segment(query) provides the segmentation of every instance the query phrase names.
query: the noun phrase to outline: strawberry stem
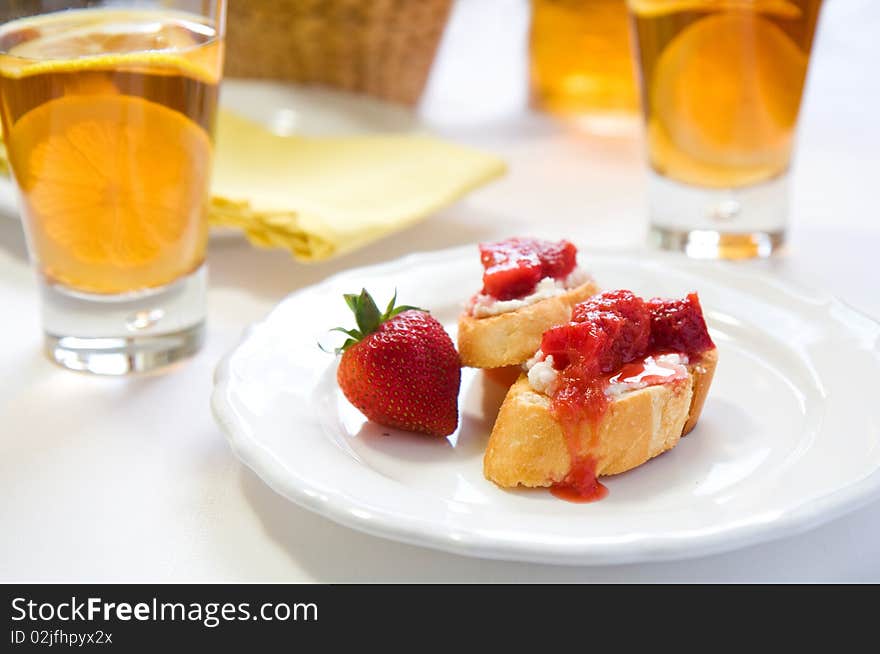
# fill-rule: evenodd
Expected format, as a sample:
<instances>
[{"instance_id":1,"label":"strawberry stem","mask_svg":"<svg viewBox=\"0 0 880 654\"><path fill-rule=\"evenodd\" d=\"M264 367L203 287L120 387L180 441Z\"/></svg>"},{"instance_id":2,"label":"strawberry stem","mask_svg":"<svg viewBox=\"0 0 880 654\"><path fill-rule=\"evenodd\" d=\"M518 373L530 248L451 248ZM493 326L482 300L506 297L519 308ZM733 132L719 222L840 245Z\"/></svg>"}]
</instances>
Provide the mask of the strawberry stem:
<instances>
[{"instance_id":1,"label":"strawberry stem","mask_svg":"<svg viewBox=\"0 0 880 654\"><path fill-rule=\"evenodd\" d=\"M379 328L381 324L405 311L411 310L426 311L417 307L406 305L395 306L397 295L396 290L384 313L381 313L372 296L364 288L359 294L344 294L345 302L354 314L358 329L346 329L338 326L330 331L340 331L349 337L336 352L338 354L345 351Z\"/></svg>"},{"instance_id":2,"label":"strawberry stem","mask_svg":"<svg viewBox=\"0 0 880 654\"><path fill-rule=\"evenodd\" d=\"M355 315L356 322L363 336L373 332L378 328L382 321L382 316L375 302L369 293L363 288L360 295L346 294L345 297L346 302Z\"/></svg>"}]
</instances>

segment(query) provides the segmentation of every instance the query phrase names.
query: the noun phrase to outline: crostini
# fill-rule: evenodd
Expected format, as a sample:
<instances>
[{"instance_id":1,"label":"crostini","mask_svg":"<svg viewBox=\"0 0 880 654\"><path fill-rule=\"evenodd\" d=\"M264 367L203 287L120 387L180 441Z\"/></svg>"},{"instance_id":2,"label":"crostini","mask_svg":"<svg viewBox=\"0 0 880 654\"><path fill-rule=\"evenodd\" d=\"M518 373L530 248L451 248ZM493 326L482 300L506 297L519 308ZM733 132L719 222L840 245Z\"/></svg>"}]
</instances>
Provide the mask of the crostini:
<instances>
[{"instance_id":1,"label":"crostini","mask_svg":"<svg viewBox=\"0 0 880 654\"><path fill-rule=\"evenodd\" d=\"M530 238L511 238L499 242L479 244L480 256L484 270L482 289L470 299L458 322L458 349L464 366L490 369L523 364L532 356L540 344L543 333L550 327L568 322L573 306L598 292L598 288L588 273L578 265L576 247L568 241L547 241Z\"/></svg>"},{"instance_id":2,"label":"crostini","mask_svg":"<svg viewBox=\"0 0 880 654\"><path fill-rule=\"evenodd\" d=\"M570 321L545 331L538 352L525 364L525 371L509 390L496 419L484 458L484 476L502 487L550 487L567 496L587 500L600 498L606 491L596 478L628 471L674 446L698 421L717 363L717 350L709 334L696 293L685 298L644 300L624 290L599 294L573 308Z\"/></svg>"}]
</instances>

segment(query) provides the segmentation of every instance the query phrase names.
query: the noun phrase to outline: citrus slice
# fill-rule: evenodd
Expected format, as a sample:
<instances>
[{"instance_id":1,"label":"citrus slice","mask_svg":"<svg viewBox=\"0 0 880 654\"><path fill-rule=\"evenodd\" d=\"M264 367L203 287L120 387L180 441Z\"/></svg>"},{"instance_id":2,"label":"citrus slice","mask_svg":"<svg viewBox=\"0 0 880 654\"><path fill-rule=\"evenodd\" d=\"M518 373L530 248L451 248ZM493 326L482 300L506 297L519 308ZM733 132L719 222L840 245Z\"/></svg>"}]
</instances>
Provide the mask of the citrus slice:
<instances>
[{"instance_id":1,"label":"citrus slice","mask_svg":"<svg viewBox=\"0 0 880 654\"><path fill-rule=\"evenodd\" d=\"M119 269L148 265L187 236L200 221L207 191L212 144L205 131L180 113L139 97L113 95L109 96L69 96L52 100L29 112L13 125L8 141L11 158L36 238L52 240L56 249L84 264L109 266Z\"/></svg>"},{"instance_id":2,"label":"citrus slice","mask_svg":"<svg viewBox=\"0 0 880 654\"><path fill-rule=\"evenodd\" d=\"M10 49L9 54L13 56L34 59L68 59L112 53L125 53L191 49L200 44L191 30L182 25L155 17L151 21L140 14L131 15L121 14L114 20L109 20L114 14L95 13L102 19L83 23L80 27L58 31L44 29L45 36L32 39Z\"/></svg>"},{"instance_id":3,"label":"citrus slice","mask_svg":"<svg viewBox=\"0 0 880 654\"><path fill-rule=\"evenodd\" d=\"M729 12L702 18L688 26L671 41L657 62L651 87L652 120L656 122L670 143L684 154L709 165L726 166L762 166L786 151L797 119L802 89L807 69L808 57L781 29L769 20L751 12Z\"/></svg>"},{"instance_id":4,"label":"citrus slice","mask_svg":"<svg viewBox=\"0 0 880 654\"><path fill-rule=\"evenodd\" d=\"M142 72L154 75L183 75L208 84L218 84L220 66L218 65L220 48L215 47L194 50L184 55L160 52L148 53L110 54L57 61L53 60L37 61L0 55L0 70L3 76L16 79L42 74L113 70L120 72Z\"/></svg>"},{"instance_id":5,"label":"citrus slice","mask_svg":"<svg viewBox=\"0 0 880 654\"><path fill-rule=\"evenodd\" d=\"M710 12L726 10L744 10L793 19L802 16L802 10L797 4L789 0L629 0L630 9L641 17L653 17L686 11L703 11Z\"/></svg>"},{"instance_id":6,"label":"citrus slice","mask_svg":"<svg viewBox=\"0 0 880 654\"><path fill-rule=\"evenodd\" d=\"M182 73L208 83L219 83L219 48L202 47L216 42L216 30L184 13L158 13L154 11L117 11L96 9L49 13L42 19L25 19L10 22L0 30L0 41L9 40L15 45L10 46L1 62L4 75L11 77L23 77L35 74L84 70L132 68L137 69L150 68L153 74L160 74L165 70L173 74ZM21 39L19 34L27 34L27 38Z\"/></svg>"}]
</instances>

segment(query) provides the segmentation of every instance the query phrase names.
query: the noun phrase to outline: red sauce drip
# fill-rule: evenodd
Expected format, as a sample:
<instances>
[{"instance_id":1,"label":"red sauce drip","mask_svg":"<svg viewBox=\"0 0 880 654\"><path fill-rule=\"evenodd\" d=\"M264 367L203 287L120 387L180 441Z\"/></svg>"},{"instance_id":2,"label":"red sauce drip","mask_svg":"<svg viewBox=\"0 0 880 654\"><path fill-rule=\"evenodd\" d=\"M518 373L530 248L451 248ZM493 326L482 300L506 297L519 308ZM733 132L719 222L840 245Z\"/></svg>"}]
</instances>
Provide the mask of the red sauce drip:
<instances>
[{"instance_id":1,"label":"red sauce drip","mask_svg":"<svg viewBox=\"0 0 880 654\"><path fill-rule=\"evenodd\" d=\"M543 278L564 279L573 271L577 263L577 248L571 243L564 240L557 242L528 238L510 238L500 242L480 244L479 248L484 269L482 293L503 301L520 298L529 295Z\"/></svg>"},{"instance_id":2,"label":"red sauce drip","mask_svg":"<svg viewBox=\"0 0 880 654\"><path fill-rule=\"evenodd\" d=\"M553 485L550 490L551 494L560 499L574 503L587 503L597 501L604 498L608 495L608 491L607 487L597 480L594 475L594 483L592 491L584 493L577 487L569 485Z\"/></svg>"},{"instance_id":3,"label":"red sauce drip","mask_svg":"<svg viewBox=\"0 0 880 654\"><path fill-rule=\"evenodd\" d=\"M551 404L557 420L562 424L571 426L574 438L583 425L585 420L593 424L598 423L610 403L605 393L607 385L607 376L578 376L579 366L570 366L562 372L559 388L553 397Z\"/></svg>"},{"instance_id":4,"label":"red sauce drip","mask_svg":"<svg viewBox=\"0 0 880 654\"><path fill-rule=\"evenodd\" d=\"M573 463L565 479L561 482L553 485L551 492L556 497L569 501L583 503L597 501L608 495L608 489L600 483L596 475L596 462L593 457L573 456Z\"/></svg>"},{"instance_id":5,"label":"red sauce drip","mask_svg":"<svg viewBox=\"0 0 880 654\"><path fill-rule=\"evenodd\" d=\"M596 460L591 456L583 456L582 451L593 452L598 444L598 423L610 403L604 391L607 381L606 377L579 377L573 369L579 366L571 366L563 372L561 386L551 401L551 409L561 425L570 459L570 469L564 480L555 484L552 489L557 497L564 495L566 500L576 496L583 502L596 501L608 493L596 477Z\"/></svg>"}]
</instances>

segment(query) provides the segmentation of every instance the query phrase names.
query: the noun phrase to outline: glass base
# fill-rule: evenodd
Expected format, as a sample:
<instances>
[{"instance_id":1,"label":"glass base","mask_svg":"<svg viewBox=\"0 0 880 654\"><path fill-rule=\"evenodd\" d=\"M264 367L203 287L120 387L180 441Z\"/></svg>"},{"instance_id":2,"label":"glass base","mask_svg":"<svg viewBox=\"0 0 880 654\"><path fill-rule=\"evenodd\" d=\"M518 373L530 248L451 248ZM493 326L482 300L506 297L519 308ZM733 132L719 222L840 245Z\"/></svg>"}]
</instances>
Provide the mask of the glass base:
<instances>
[{"instance_id":1,"label":"glass base","mask_svg":"<svg viewBox=\"0 0 880 654\"><path fill-rule=\"evenodd\" d=\"M710 259L727 259L732 260L768 257L782 247L785 239L785 230L774 232L727 233L710 230L678 230L651 225L649 236L651 245L664 249L680 251L693 258Z\"/></svg>"},{"instance_id":2,"label":"glass base","mask_svg":"<svg viewBox=\"0 0 880 654\"><path fill-rule=\"evenodd\" d=\"M110 296L86 294L45 282L42 286L42 305L46 355L51 361L68 369L105 375L120 375L148 372L162 368L193 355L200 349L204 338L206 271L203 265L196 272L165 287L134 293Z\"/></svg>"},{"instance_id":3,"label":"glass base","mask_svg":"<svg viewBox=\"0 0 880 654\"><path fill-rule=\"evenodd\" d=\"M670 180L652 171L649 181L650 240L652 244L661 248L682 251L697 258L736 259L767 257L780 248L784 242L788 212L788 176L784 175L761 184L736 189L718 189L695 187Z\"/></svg>"}]
</instances>

